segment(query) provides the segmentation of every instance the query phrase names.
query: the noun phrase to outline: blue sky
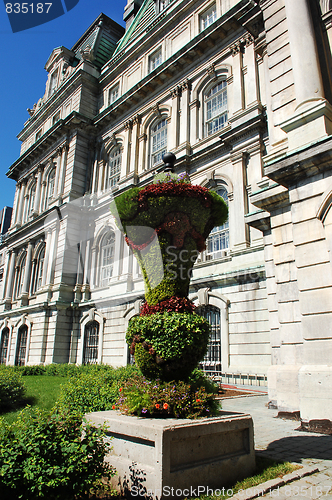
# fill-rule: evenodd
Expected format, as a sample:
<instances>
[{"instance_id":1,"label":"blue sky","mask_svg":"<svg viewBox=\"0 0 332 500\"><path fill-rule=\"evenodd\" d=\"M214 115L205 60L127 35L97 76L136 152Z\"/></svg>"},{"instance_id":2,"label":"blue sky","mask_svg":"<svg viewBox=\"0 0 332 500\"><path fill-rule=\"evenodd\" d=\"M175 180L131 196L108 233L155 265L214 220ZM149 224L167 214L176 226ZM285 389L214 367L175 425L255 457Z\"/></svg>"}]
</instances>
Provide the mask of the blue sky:
<instances>
[{"instance_id":1,"label":"blue sky","mask_svg":"<svg viewBox=\"0 0 332 500\"><path fill-rule=\"evenodd\" d=\"M80 0L76 7L62 16L43 25L13 34L3 3L0 4L0 43L1 47L0 94L1 113L0 136L0 208L13 205L15 189L15 181L8 179L6 173L11 165L19 156L21 143L16 137L29 117L27 108L32 108L34 103L44 95L47 73L44 68L46 61L54 48L62 45L70 49L95 19L102 12L118 23L124 26L122 18L127 0Z\"/></svg>"}]
</instances>

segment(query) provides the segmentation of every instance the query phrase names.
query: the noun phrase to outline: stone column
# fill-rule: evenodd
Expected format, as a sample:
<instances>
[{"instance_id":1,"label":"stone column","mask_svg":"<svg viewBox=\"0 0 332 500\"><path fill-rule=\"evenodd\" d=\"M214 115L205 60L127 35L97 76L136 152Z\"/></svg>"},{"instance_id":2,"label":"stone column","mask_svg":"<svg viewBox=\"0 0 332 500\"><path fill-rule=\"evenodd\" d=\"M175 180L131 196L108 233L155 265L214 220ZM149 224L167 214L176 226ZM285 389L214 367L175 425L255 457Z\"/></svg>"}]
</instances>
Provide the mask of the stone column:
<instances>
[{"instance_id":1,"label":"stone column","mask_svg":"<svg viewBox=\"0 0 332 500\"><path fill-rule=\"evenodd\" d=\"M31 279L31 274L32 254L34 246L34 243L30 240L28 244L25 269L23 284L22 293L22 305L26 305L27 303L28 296L29 292L29 283Z\"/></svg>"},{"instance_id":2,"label":"stone column","mask_svg":"<svg viewBox=\"0 0 332 500\"><path fill-rule=\"evenodd\" d=\"M17 183L16 188L14 200L14 203L12 217L12 225L15 225L17 219L18 207L20 195L21 186L20 183Z\"/></svg>"},{"instance_id":3,"label":"stone column","mask_svg":"<svg viewBox=\"0 0 332 500\"><path fill-rule=\"evenodd\" d=\"M132 120L128 120L125 124L124 128L125 132L124 148L123 150L121 166L121 173L120 178L122 179L126 178L129 172L130 166L130 158L131 142L132 128L133 124Z\"/></svg>"},{"instance_id":4,"label":"stone column","mask_svg":"<svg viewBox=\"0 0 332 500\"><path fill-rule=\"evenodd\" d=\"M46 262L46 285L50 285L51 284L53 280L54 262L55 258L55 254L56 238L57 229L56 227L52 229L51 237L50 235L49 242L50 247L49 250L48 259Z\"/></svg>"},{"instance_id":5,"label":"stone column","mask_svg":"<svg viewBox=\"0 0 332 500\"><path fill-rule=\"evenodd\" d=\"M55 164L56 171L55 175L54 192L54 198L55 200L58 196L60 174L61 166L62 152L62 148L60 148L57 150L57 154Z\"/></svg>"},{"instance_id":6,"label":"stone column","mask_svg":"<svg viewBox=\"0 0 332 500\"><path fill-rule=\"evenodd\" d=\"M34 212L35 214L39 214L40 210L41 189L42 185L42 179L43 167L41 166L39 166L37 172L37 180L36 191L34 207Z\"/></svg>"},{"instance_id":7,"label":"stone column","mask_svg":"<svg viewBox=\"0 0 332 500\"><path fill-rule=\"evenodd\" d=\"M29 198L29 194L27 190L28 189L26 189L24 197L23 209L22 220L23 223L27 221L29 216L28 212Z\"/></svg>"},{"instance_id":8,"label":"stone column","mask_svg":"<svg viewBox=\"0 0 332 500\"><path fill-rule=\"evenodd\" d=\"M189 105L191 85L190 81L187 79L181 86L182 93L181 106L181 112L180 141L179 139L180 144L184 144L189 143Z\"/></svg>"},{"instance_id":9,"label":"stone column","mask_svg":"<svg viewBox=\"0 0 332 500\"><path fill-rule=\"evenodd\" d=\"M90 299L90 287L89 282L91 281L91 277L89 280L89 275L91 271L90 260L90 240L87 240L86 242L85 257L84 264L83 281L83 285L82 290L83 300L86 301Z\"/></svg>"},{"instance_id":10,"label":"stone column","mask_svg":"<svg viewBox=\"0 0 332 500\"><path fill-rule=\"evenodd\" d=\"M257 66L256 55L254 45L254 38L250 35L246 38L245 43L246 47L244 56L247 68L246 81L246 95L247 107L254 103L257 103L259 99L258 94L259 89L258 84Z\"/></svg>"},{"instance_id":11,"label":"stone column","mask_svg":"<svg viewBox=\"0 0 332 500\"><path fill-rule=\"evenodd\" d=\"M23 209L24 200L25 192L27 182L28 181L24 180L21 182L21 186L18 204L17 219L17 224L21 224L22 223Z\"/></svg>"},{"instance_id":12,"label":"stone column","mask_svg":"<svg viewBox=\"0 0 332 500\"><path fill-rule=\"evenodd\" d=\"M47 229L46 233L45 244L45 252L44 265L42 279L42 285L43 287L46 283L46 278L47 270L49 259L51 243L51 238L52 234L51 229Z\"/></svg>"},{"instance_id":13,"label":"stone column","mask_svg":"<svg viewBox=\"0 0 332 500\"><path fill-rule=\"evenodd\" d=\"M292 62L297 104L298 106L305 101L315 98L324 98L323 85L316 42L314 28L309 6L309 0L297 0L295 1L285 1L285 5L287 21L289 40L291 51Z\"/></svg>"},{"instance_id":14,"label":"stone column","mask_svg":"<svg viewBox=\"0 0 332 500\"><path fill-rule=\"evenodd\" d=\"M167 149L170 150L175 149L179 144L179 115L180 103L181 87L177 87L172 90L171 89L172 105L172 125L168 133L168 145Z\"/></svg>"},{"instance_id":15,"label":"stone column","mask_svg":"<svg viewBox=\"0 0 332 500\"><path fill-rule=\"evenodd\" d=\"M16 255L14 250L10 250L9 266L8 277L7 279L5 295L5 300L11 301L13 291L14 279L15 265Z\"/></svg>"},{"instance_id":16,"label":"stone column","mask_svg":"<svg viewBox=\"0 0 332 500\"><path fill-rule=\"evenodd\" d=\"M231 51L233 56L233 114L234 114L244 109L244 102L243 75L242 71L243 67L243 46L240 41L231 47Z\"/></svg>"},{"instance_id":17,"label":"stone column","mask_svg":"<svg viewBox=\"0 0 332 500\"><path fill-rule=\"evenodd\" d=\"M138 173L140 173L144 171L145 170L146 150L147 139L147 135L145 133L141 135L140 135L138 139L139 147L138 145L139 150L138 157Z\"/></svg>"},{"instance_id":18,"label":"stone column","mask_svg":"<svg viewBox=\"0 0 332 500\"><path fill-rule=\"evenodd\" d=\"M98 152L96 150L95 154L93 170L92 184L91 188L91 192L92 194L96 192L97 186L97 181L98 177L97 173L98 169L98 159L97 161L98 156Z\"/></svg>"},{"instance_id":19,"label":"stone column","mask_svg":"<svg viewBox=\"0 0 332 500\"><path fill-rule=\"evenodd\" d=\"M198 112L200 105L200 103L198 99L197 99L189 103L190 115L190 141L191 145L193 145L197 142L198 136Z\"/></svg>"},{"instance_id":20,"label":"stone column","mask_svg":"<svg viewBox=\"0 0 332 500\"><path fill-rule=\"evenodd\" d=\"M65 184L66 167L67 161L67 156L69 149L69 145L67 142L62 149L61 164L60 174L59 177L58 186L59 200L62 201L63 197L64 190Z\"/></svg>"},{"instance_id":21,"label":"stone column","mask_svg":"<svg viewBox=\"0 0 332 500\"><path fill-rule=\"evenodd\" d=\"M131 148L130 155L130 163L129 172L132 173L137 173L138 157L138 138L140 134L140 130L141 116L138 114L133 117Z\"/></svg>"},{"instance_id":22,"label":"stone column","mask_svg":"<svg viewBox=\"0 0 332 500\"><path fill-rule=\"evenodd\" d=\"M103 160L98 162L98 183L97 192L99 193L103 190L104 178L104 162Z\"/></svg>"},{"instance_id":23,"label":"stone column","mask_svg":"<svg viewBox=\"0 0 332 500\"><path fill-rule=\"evenodd\" d=\"M9 252L11 251L7 252L4 258L4 270L3 285L1 297L2 301L4 299L6 295L5 296L6 289L7 279L9 268L9 267L11 252Z\"/></svg>"},{"instance_id":24,"label":"stone column","mask_svg":"<svg viewBox=\"0 0 332 500\"><path fill-rule=\"evenodd\" d=\"M233 184L234 188L233 195L229 196L230 206L229 216L230 238L231 246L232 250L240 250L249 246L249 233L247 224L245 222L244 216L247 212L247 202L246 179L246 161L247 155L241 151L231 155L231 159L233 167Z\"/></svg>"}]
</instances>

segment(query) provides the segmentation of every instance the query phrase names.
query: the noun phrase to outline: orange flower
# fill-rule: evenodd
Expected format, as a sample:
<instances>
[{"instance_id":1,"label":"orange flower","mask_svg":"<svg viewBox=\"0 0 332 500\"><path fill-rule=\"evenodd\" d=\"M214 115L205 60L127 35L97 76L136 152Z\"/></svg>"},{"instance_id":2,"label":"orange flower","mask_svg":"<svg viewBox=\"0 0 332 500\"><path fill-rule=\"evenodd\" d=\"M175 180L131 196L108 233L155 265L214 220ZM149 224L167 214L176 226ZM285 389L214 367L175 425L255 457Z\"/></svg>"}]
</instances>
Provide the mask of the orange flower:
<instances>
[{"instance_id":1,"label":"orange flower","mask_svg":"<svg viewBox=\"0 0 332 500\"><path fill-rule=\"evenodd\" d=\"M200 402L200 399L196 399L196 402Z\"/></svg>"},{"instance_id":2,"label":"orange flower","mask_svg":"<svg viewBox=\"0 0 332 500\"><path fill-rule=\"evenodd\" d=\"M163 404L163 409L167 410L168 408L168 404L166 403Z\"/></svg>"},{"instance_id":3,"label":"orange flower","mask_svg":"<svg viewBox=\"0 0 332 500\"><path fill-rule=\"evenodd\" d=\"M160 404L157 404L155 405L156 409L160 409Z\"/></svg>"},{"instance_id":4,"label":"orange flower","mask_svg":"<svg viewBox=\"0 0 332 500\"><path fill-rule=\"evenodd\" d=\"M120 387L119 390L119 392L122 392L122 387Z\"/></svg>"},{"instance_id":5,"label":"orange flower","mask_svg":"<svg viewBox=\"0 0 332 500\"><path fill-rule=\"evenodd\" d=\"M112 405L112 409L114 410L116 408L115 405Z\"/></svg>"}]
</instances>

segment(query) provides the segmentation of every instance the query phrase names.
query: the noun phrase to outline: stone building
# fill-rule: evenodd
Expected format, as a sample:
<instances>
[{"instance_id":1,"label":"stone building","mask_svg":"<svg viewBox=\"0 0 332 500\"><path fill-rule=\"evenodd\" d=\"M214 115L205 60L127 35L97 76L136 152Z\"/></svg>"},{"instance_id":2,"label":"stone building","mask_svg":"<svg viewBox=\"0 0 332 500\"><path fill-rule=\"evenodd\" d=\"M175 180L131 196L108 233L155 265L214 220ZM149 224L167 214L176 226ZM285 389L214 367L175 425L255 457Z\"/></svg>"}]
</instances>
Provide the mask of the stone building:
<instances>
[{"instance_id":1,"label":"stone building","mask_svg":"<svg viewBox=\"0 0 332 500\"><path fill-rule=\"evenodd\" d=\"M332 247L331 116L331 72L332 2L303 0L128 0L124 10L125 30L102 13L70 50L64 47L55 48L45 65L48 75L45 93L29 112L30 116L18 138L22 141L21 155L6 174L17 182L11 227L0 250L5 256L0 317L0 359L8 364L105 362L117 366L130 361L124 335L129 321L138 312L144 293L143 281L136 261L109 212L111 198L134 186L151 184L155 173L163 169L162 154L170 150L177 156L176 173L188 172L192 182L218 191L229 204L229 221L214 229L194 268L189 295L214 327L208 354L203 364L206 370L233 374L233 380L263 381L267 375L271 401L284 411L300 411L303 420L332 419L331 251Z\"/></svg>"}]
</instances>

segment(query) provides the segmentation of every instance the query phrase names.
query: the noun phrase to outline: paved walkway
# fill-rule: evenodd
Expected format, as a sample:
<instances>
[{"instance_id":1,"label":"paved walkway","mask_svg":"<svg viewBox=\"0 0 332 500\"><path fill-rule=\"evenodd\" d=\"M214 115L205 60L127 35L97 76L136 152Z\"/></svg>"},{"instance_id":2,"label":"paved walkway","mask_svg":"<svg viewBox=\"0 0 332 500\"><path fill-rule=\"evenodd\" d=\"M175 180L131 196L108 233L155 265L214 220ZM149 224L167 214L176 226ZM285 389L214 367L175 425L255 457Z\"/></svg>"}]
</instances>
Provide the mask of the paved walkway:
<instances>
[{"instance_id":1,"label":"paved walkway","mask_svg":"<svg viewBox=\"0 0 332 500\"><path fill-rule=\"evenodd\" d=\"M300 422L277 418L277 411L267 408L268 396L251 396L223 400L222 405L223 409L228 411L243 412L251 414L254 422L255 450L261 454L279 460L294 462L317 467L320 471L287 484L265 494L263 498L274 498L278 500L294 499L301 500L313 500L317 499L332 500L332 436L328 435L297 431ZM243 496L236 495L236 498L251 498Z\"/></svg>"}]
</instances>

